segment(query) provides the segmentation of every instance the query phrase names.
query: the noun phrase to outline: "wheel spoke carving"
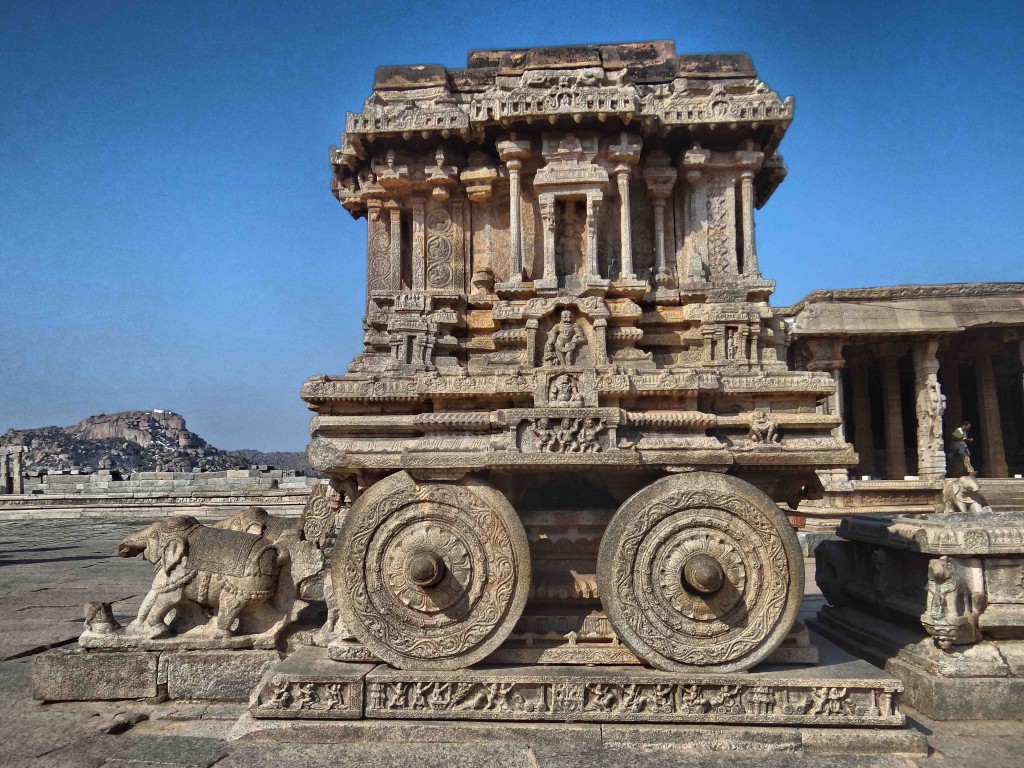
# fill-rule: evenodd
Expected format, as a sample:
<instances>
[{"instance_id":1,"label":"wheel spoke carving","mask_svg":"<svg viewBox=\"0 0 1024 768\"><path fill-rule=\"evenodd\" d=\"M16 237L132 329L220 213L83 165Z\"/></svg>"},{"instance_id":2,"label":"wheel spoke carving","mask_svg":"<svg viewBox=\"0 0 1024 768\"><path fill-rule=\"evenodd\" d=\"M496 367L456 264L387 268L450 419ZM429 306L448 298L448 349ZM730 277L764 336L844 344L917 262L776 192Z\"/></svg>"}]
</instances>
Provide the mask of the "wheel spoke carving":
<instances>
[{"instance_id":1,"label":"wheel spoke carving","mask_svg":"<svg viewBox=\"0 0 1024 768\"><path fill-rule=\"evenodd\" d=\"M513 508L499 492L480 482L444 483L419 483L402 471L372 486L353 506L342 525L332 571L340 616L356 637L382 659L399 668L448 670L468 666L483 659L507 637L523 610L529 589L530 570L528 544L523 527Z\"/></svg>"},{"instance_id":2,"label":"wheel spoke carving","mask_svg":"<svg viewBox=\"0 0 1024 768\"><path fill-rule=\"evenodd\" d=\"M637 656L659 669L674 671L737 671L748 669L768 656L783 640L796 618L803 592L803 563L798 541L788 521L770 498L749 484L730 476L701 472L667 477L636 493L615 514L602 541L598 560L598 582L604 608L619 637Z\"/></svg>"}]
</instances>

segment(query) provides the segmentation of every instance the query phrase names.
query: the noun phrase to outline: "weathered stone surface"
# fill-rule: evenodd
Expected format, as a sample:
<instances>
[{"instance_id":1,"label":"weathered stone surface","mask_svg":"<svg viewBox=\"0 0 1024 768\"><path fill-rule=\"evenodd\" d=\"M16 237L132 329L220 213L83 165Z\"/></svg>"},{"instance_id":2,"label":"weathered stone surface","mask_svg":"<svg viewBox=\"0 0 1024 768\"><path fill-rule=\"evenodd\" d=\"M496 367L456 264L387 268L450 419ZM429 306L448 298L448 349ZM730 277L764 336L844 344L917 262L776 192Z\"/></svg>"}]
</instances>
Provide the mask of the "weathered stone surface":
<instances>
[{"instance_id":1,"label":"weathered stone surface","mask_svg":"<svg viewBox=\"0 0 1024 768\"><path fill-rule=\"evenodd\" d=\"M513 508L501 494L481 483L447 484L418 483L403 471L385 479L359 498L345 518L334 555L333 582L342 586L336 592L341 620L376 655L395 666L455 670L482 660L510 634L525 605L529 589L529 547L523 527Z\"/></svg>"},{"instance_id":2,"label":"weathered stone surface","mask_svg":"<svg viewBox=\"0 0 1024 768\"><path fill-rule=\"evenodd\" d=\"M248 701L253 690L265 674L274 668L280 661L281 655L275 651L221 651L168 652L161 655L160 663L162 668L161 676L166 678L167 694L171 699L218 701Z\"/></svg>"},{"instance_id":3,"label":"weathered stone surface","mask_svg":"<svg viewBox=\"0 0 1024 768\"><path fill-rule=\"evenodd\" d=\"M39 655L34 659L32 686L34 698L44 701L67 701L133 699L157 696L158 654L145 652L92 651L55 649Z\"/></svg>"},{"instance_id":4,"label":"weathered stone surface","mask_svg":"<svg viewBox=\"0 0 1024 768\"><path fill-rule=\"evenodd\" d=\"M636 43L470 52L468 69L450 71L436 65L381 68L363 111L349 114L341 147L332 149L333 191L348 212L367 221L367 302L363 350L342 376L311 377L301 395L314 411L310 464L348 485L353 504L342 525L332 576L338 612L351 634L330 644L336 658L355 659L365 650L401 669L457 669L488 659L553 664L629 664L628 650L660 669L746 670L771 655L792 627L801 593L799 550L777 503L795 504L819 485L814 470L852 467L856 457L837 430L842 418L825 404L838 390L829 373L788 370L785 330L767 301L775 285L761 276L754 234L754 213L786 175L776 149L792 117L792 102L769 90L745 54L678 55L667 40ZM700 518L685 531L649 530L651 541L626 557L613 542L599 566L597 552L613 514L623 527L645 516L626 500L668 474L679 493L699 494L715 483L731 487L727 503L682 508L671 522ZM530 551L503 545L518 516ZM635 589L618 596L615 570L636 573ZM396 521L418 504L423 520L404 528ZM812 659L795 645L784 652L792 662ZM466 501L466 487L487 497L480 506ZM393 486L403 477L406 493L397 501ZM439 507L440 495L465 497Z\"/></svg>"},{"instance_id":5,"label":"weathered stone surface","mask_svg":"<svg viewBox=\"0 0 1024 768\"><path fill-rule=\"evenodd\" d=\"M769 656L790 632L803 596L803 559L795 532L770 497L731 477L708 473L691 473L662 479L635 494L617 511L602 540L597 574L606 611L621 640L642 659L659 669L691 672L700 669L727 672L748 669Z\"/></svg>"},{"instance_id":6,"label":"weathered stone surface","mask_svg":"<svg viewBox=\"0 0 1024 768\"><path fill-rule=\"evenodd\" d=\"M821 611L815 625L845 647L881 665L904 681L909 704L935 718L977 718L1024 715L1021 703L1024 679L1019 661L1024 654L1024 593L1021 589L1021 575L1024 571L1024 513L988 512L949 513L930 516L865 517L843 521L838 533L849 540L828 542L817 550L816 579L830 605Z\"/></svg>"},{"instance_id":7,"label":"weathered stone surface","mask_svg":"<svg viewBox=\"0 0 1024 768\"><path fill-rule=\"evenodd\" d=\"M323 719L354 719L363 715L363 678L375 666L342 663L329 660L325 649L308 647L292 653L286 660L270 670L252 691L250 711L254 717Z\"/></svg>"},{"instance_id":8,"label":"weathered stone surface","mask_svg":"<svg viewBox=\"0 0 1024 768\"><path fill-rule=\"evenodd\" d=\"M825 663L816 669L791 669L763 666L752 672L729 675L670 673L623 667L483 667L447 673L394 670L381 666L366 675L366 717L441 719L537 720L593 722L659 722L854 725L897 726L904 722L898 704L902 684L866 663L855 660L828 643L821 643Z\"/></svg>"}]
</instances>

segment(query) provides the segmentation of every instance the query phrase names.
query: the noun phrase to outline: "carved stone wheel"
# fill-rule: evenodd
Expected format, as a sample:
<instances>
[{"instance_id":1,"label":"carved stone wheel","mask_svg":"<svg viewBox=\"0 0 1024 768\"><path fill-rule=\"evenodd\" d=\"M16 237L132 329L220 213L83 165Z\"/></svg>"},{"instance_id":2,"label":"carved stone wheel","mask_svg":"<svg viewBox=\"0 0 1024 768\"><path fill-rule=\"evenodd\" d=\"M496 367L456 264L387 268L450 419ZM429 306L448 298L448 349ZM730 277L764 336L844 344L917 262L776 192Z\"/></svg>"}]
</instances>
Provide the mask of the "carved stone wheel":
<instances>
[{"instance_id":1,"label":"carved stone wheel","mask_svg":"<svg viewBox=\"0 0 1024 768\"><path fill-rule=\"evenodd\" d=\"M748 669L767 657L784 639L796 619L804 588L803 560L797 536L784 515L767 495L740 479L715 473L695 472L663 478L634 494L615 512L600 545L597 573L599 591L605 611L622 642L641 659L660 670L733 672Z\"/></svg>"},{"instance_id":2,"label":"carved stone wheel","mask_svg":"<svg viewBox=\"0 0 1024 768\"><path fill-rule=\"evenodd\" d=\"M451 670L469 666L485 658L509 636L527 601L530 573L528 538L515 511L503 495L483 482L468 480L457 483L420 483L402 471L374 484L352 506L341 527L333 558L332 576L340 617L358 640L383 660L402 669Z\"/></svg>"}]
</instances>

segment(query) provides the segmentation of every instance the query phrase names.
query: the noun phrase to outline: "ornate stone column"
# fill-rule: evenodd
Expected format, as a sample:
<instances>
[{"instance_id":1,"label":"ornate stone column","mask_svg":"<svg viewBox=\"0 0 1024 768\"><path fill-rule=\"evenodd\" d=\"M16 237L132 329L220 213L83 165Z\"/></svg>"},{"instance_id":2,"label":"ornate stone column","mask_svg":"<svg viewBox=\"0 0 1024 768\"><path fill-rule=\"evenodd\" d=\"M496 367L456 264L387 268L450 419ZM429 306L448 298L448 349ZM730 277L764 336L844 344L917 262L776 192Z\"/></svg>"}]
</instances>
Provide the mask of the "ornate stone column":
<instances>
[{"instance_id":1,"label":"ornate stone column","mask_svg":"<svg viewBox=\"0 0 1024 768\"><path fill-rule=\"evenodd\" d=\"M595 278L601 278L598 259L598 237L597 224L600 206L602 201L601 197L596 195L588 195L586 201L587 263L588 276Z\"/></svg>"},{"instance_id":2,"label":"ornate stone column","mask_svg":"<svg viewBox=\"0 0 1024 768\"><path fill-rule=\"evenodd\" d=\"M654 211L655 257L654 284L658 287L664 288L671 287L674 283L667 267L665 252L665 212L667 201L671 194L677 177L677 171L671 167L669 156L660 149L648 154L643 174Z\"/></svg>"},{"instance_id":3,"label":"ornate stone column","mask_svg":"<svg viewBox=\"0 0 1024 768\"><path fill-rule=\"evenodd\" d=\"M392 291L403 291L402 278L401 247L401 211L396 203L389 203L387 207L390 225L390 265L392 285Z\"/></svg>"},{"instance_id":4,"label":"ornate stone column","mask_svg":"<svg viewBox=\"0 0 1024 768\"><path fill-rule=\"evenodd\" d=\"M855 447L859 455L858 472L862 475L874 475L874 454L875 448L871 422L871 413L870 394L868 386L868 373L865 361L861 361L849 368L852 388L852 400Z\"/></svg>"},{"instance_id":5,"label":"ornate stone column","mask_svg":"<svg viewBox=\"0 0 1024 768\"><path fill-rule=\"evenodd\" d=\"M885 419L886 449L886 474L889 479L902 480L907 473L899 375L899 357L895 351L890 350L880 359L883 379L883 395Z\"/></svg>"},{"instance_id":6,"label":"ornate stone column","mask_svg":"<svg viewBox=\"0 0 1024 768\"><path fill-rule=\"evenodd\" d=\"M632 168L638 163L642 142L640 137L625 133L621 133L619 142L609 146L609 157L616 165L612 172L615 177L620 205L621 278L630 281L635 280L632 251L631 213L629 184Z\"/></svg>"},{"instance_id":7,"label":"ornate stone column","mask_svg":"<svg viewBox=\"0 0 1024 768\"><path fill-rule=\"evenodd\" d=\"M540 277L557 285L557 272L555 262L555 237L556 221L554 196L550 194L541 194L539 204L543 230L543 248L544 270Z\"/></svg>"},{"instance_id":8,"label":"ornate stone column","mask_svg":"<svg viewBox=\"0 0 1024 768\"><path fill-rule=\"evenodd\" d=\"M939 480L945 477L945 456L942 429L942 421L946 400L942 393L938 378L939 363L936 354L939 339L927 339L915 342L912 348L915 376L918 470L919 478L929 480Z\"/></svg>"},{"instance_id":9,"label":"ornate stone column","mask_svg":"<svg viewBox=\"0 0 1024 768\"><path fill-rule=\"evenodd\" d=\"M824 403L826 413L839 418L839 424L832 429L832 436L845 442L843 387L842 373L844 365L842 350L843 342L842 338L827 338L806 340L806 347L809 354L807 369L813 371L827 371L835 384L835 392ZM820 470L816 473L822 480L834 483L847 481L850 477L846 469L833 469L831 470Z\"/></svg>"},{"instance_id":10,"label":"ornate stone column","mask_svg":"<svg viewBox=\"0 0 1024 768\"><path fill-rule=\"evenodd\" d=\"M701 282L706 280L704 265L708 261L707 246L707 195L706 184L700 183L703 173L710 161L710 151L702 148L698 143L684 153L680 164L685 172L687 184L687 202L685 230L683 251L686 255L686 268L685 281L690 282Z\"/></svg>"},{"instance_id":11,"label":"ornate stone column","mask_svg":"<svg viewBox=\"0 0 1024 768\"><path fill-rule=\"evenodd\" d=\"M761 278L757 258L754 228L754 191L753 187L754 171L746 168L741 174L742 240L743 266L743 274L748 277Z\"/></svg>"},{"instance_id":12,"label":"ornate stone column","mask_svg":"<svg viewBox=\"0 0 1024 768\"><path fill-rule=\"evenodd\" d=\"M412 261L412 289L416 291L425 291L425 201L422 195L415 195L412 199L412 251L411 255Z\"/></svg>"},{"instance_id":13,"label":"ornate stone column","mask_svg":"<svg viewBox=\"0 0 1024 768\"><path fill-rule=\"evenodd\" d=\"M523 162L530 154L530 139L521 139L513 133L496 143L500 159L505 163L508 170L510 202L510 268L509 283L523 283L523 264L521 214L521 185L520 174Z\"/></svg>"},{"instance_id":14,"label":"ornate stone column","mask_svg":"<svg viewBox=\"0 0 1024 768\"><path fill-rule=\"evenodd\" d=\"M988 477L1003 478L1008 476L1008 470L1003 443L998 397L992 358L992 347L986 343L979 351L975 366L978 383L978 389L981 438L984 443L984 465L982 474Z\"/></svg>"}]
</instances>

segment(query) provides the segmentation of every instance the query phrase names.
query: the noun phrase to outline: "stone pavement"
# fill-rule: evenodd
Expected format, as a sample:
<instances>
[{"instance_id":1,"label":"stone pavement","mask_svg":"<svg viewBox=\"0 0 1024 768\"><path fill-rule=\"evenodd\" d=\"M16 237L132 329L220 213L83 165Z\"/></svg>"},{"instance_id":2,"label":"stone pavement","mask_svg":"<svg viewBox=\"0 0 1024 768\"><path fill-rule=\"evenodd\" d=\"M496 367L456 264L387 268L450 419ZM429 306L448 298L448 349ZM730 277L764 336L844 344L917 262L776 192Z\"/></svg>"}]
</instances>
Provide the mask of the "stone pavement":
<instances>
[{"instance_id":1,"label":"stone pavement","mask_svg":"<svg viewBox=\"0 0 1024 768\"><path fill-rule=\"evenodd\" d=\"M151 570L143 561L116 558L116 543L135 526L118 521L3 521L0 530L0 766L71 768L164 768L358 765L362 768L409 765L418 768L600 766L611 768L657 768L661 766L749 766L778 767L854 765L870 768L1024 766L1024 724L1018 721L932 722L908 710L915 726L928 735L930 755L829 754L827 744L841 732L822 728L812 737L790 728L640 727L627 729L589 724L459 724L331 723L291 735L288 742L269 740L267 734L245 734L244 705L153 704L137 702L39 704L31 699L31 664L34 653L75 640L81 628L82 605L89 599L115 599L114 614L130 619L149 583ZM821 603L810 573L803 614L815 612ZM872 749L869 737L868 733L860 750Z\"/></svg>"}]
</instances>

